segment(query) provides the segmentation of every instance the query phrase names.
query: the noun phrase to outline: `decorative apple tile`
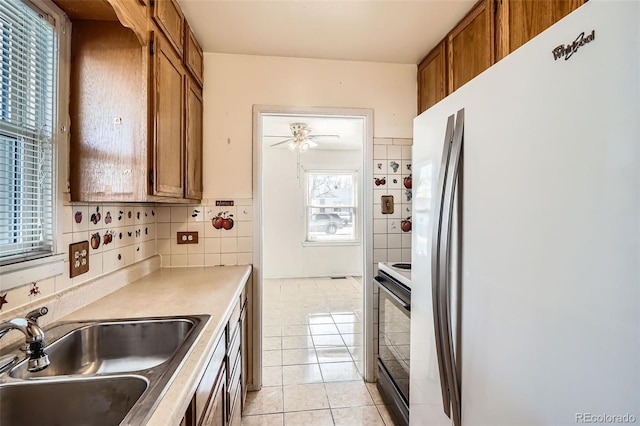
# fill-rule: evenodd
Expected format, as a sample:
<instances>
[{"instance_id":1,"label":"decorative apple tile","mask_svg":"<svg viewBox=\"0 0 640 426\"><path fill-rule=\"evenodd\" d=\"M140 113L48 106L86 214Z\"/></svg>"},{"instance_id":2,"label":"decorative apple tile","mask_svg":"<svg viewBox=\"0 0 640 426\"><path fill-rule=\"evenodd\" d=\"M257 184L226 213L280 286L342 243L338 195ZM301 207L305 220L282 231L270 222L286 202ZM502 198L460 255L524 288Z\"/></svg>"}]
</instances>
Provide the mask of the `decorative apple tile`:
<instances>
[{"instance_id":1,"label":"decorative apple tile","mask_svg":"<svg viewBox=\"0 0 640 426\"><path fill-rule=\"evenodd\" d=\"M374 176L374 183L375 187L384 187L387 183L387 179L385 176L379 175L381 176Z\"/></svg>"},{"instance_id":2,"label":"decorative apple tile","mask_svg":"<svg viewBox=\"0 0 640 426\"><path fill-rule=\"evenodd\" d=\"M408 175L404 175L402 178L402 183L404 188L408 189L412 189L412 175L410 174Z\"/></svg>"},{"instance_id":3,"label":"decorative apple tile","mask_svg":"<svg viewBox=\"0 0 640 426\"><path fill-rule=\"evenodd\" d=\"M100 231L96 231L94 232L90 232L91 235L89 240L90 246L92 250L91 252L97 252L101 251L102 241L102 237Z\"/></svg>"},{"instance_id":4,"label":"decorative apple tile","mask_svg":"<svg viewBox=\"0 0 640 426\"><path fill-rule=\"evenodd\" d=\"M88 231L89 215L89 210L88 206L84 205L77 205L73 206L72 227L72 231L75 232Z\"/></svg>"},{"instance_id":5,"label":"decorative apple tile","mask_svg":"<svg viewBox=\"0 0 640 426\"><path fill-rule=\"evenodd\" d=\"M231 230L234 226L233 214L228 211L220 211L211 221L211 226L216 229Z\"/></svg>"},{"instance_id":6,"label":"decorative apple tile","mask_svg":"<svg viewBox=\"0 0 640 426\"><path fill-rule=\"evenodd\" d=\"M411 230L412 225L411 220L411 216L407 217L401 221L401 228L402 232L410 232Z\"/></svg>"},{"instance_id":7,"label":"decorative apple tile","mask_svg":"<svg viewBox=\"0 0 640 426\"><path fill-rule=\"evenodd\" d=\"M106 250L105 251L114 249L116 245L117 236L115 231L113 230L105 230L103 236L103 250Z\"/></svg>"}]
</instances>

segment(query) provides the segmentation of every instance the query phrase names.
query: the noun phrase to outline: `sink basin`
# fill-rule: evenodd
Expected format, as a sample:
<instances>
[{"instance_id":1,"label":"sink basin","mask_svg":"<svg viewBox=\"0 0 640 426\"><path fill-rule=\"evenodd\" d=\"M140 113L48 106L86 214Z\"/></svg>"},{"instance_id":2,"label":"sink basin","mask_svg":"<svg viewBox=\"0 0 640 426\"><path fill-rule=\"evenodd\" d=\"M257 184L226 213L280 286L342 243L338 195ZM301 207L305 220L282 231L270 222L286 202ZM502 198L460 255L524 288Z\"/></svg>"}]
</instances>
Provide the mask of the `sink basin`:
<instances>
[{"instance_id":1,"label":"sink basin","mask_svg":"<svg viewBox=\"0 0 640 426\"><path fill-rule=\"evenodd\" d=\"M48 368L35 373L27 371L27 366L24 361L11 371L11 377L26 379L30 378L66 375L82 375L113 374L146 370L157 366L169 360L187 337L194 326L194 321L189 319L154 319L91 323L75 329L54 342L45 349L51 362ZM55 327L45 333L55 332Z\"/></svg>"},{"instance_id":2,"label":"sink basin","mask_svg":"<svg viewBox=\"0 0 640 426\"><path fill-rule=\"evenodd\" d=\"M32 424L41 426L54 425L117 425L122 421L147 388L148 384L147 380L139 376L126 376L66 379L55 379L44 381L30 381L0 384L0 425L25 425Z\"/></svg>"},{"instance_id":3,"label":"sink basin","mask_svg":"<svg viewBox=\"0 0 640 426\"><path fill-rule=\"evenodd\" d=\"M38 372L28 372L27 362L19 344L4 349L2 353L8 353L23 360L6 373L0 374L0 425L36 424L41 425L144 425L173 380L209 319L209 314L175 317L141 318L61 323L45 328L46 351L49 356L50 366Z\"/></svg>"}]
</instances>

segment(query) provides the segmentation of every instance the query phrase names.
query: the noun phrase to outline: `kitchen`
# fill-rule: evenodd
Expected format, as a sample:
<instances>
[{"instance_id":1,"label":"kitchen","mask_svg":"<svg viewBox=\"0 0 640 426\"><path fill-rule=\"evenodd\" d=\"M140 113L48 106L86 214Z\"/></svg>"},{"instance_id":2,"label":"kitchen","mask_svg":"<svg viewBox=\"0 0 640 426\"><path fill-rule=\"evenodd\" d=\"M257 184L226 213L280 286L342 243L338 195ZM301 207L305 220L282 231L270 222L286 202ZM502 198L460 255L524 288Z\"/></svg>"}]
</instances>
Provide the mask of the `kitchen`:
<instances>
[{"instance_id":1,"label":"kitchen","mask_svg":"<svg viewBox=\"0 0 640 426\"><path fill-rule=\"evenodd\" d=\"M63 216L71 219L79 210L86 220L74 226L72 219L63 222L63 232L71 242L76 242L74 232L91 236L99 226L86 221L93 215L99 213L106 217L107 210L115 218L122 209L126 222L130 213L134 219L126 225L134 234L140 228L135 225L158 215L158 222L149 226L149 231L158 241L157 252L173 266L187 266L196 259L192 265L248 264L253 262L250 237L259 233L252 226L252 138L251 117L253 104L345 107L364 106L374 109L375 117L373 137L383 144L390 140L404 140L413 138L412 121L416 111L416 64L430 46L409 65L384 63L341 61L321 59L288 58L225 53L204 53L204 82L203 103L205 107L204 144L204 184L203 205L210 205L219 200L233 200L235 205L219 210L233 212L237 228L236 234L228 237L220 231L220 240L225 239L225 251L216 253L199 253L172 243L175 231L194 231L205 236L212 231L193 218L193 212L181 206L165 207L159 204L157 210L145 205L136 206L114 203L101 204L101 211L96 211L96 204L77 204L65 207ZM5 294L9 304L20 300L22 305L38 297L46 297L86 281L81 277L73 280L42 280L30 278L24 282L36 281L34 288L35 295L26 296L24 291ZM150 241L141 236L141 240L132 239L129 243L122 243L123 258L128 265L150 254L138 241ZM102 251L103 269L90 268L90 277L96 278L104 272L115 270L117 263L112 250ZM456 23L473 4L469 3L461 13L442 26L441 37ZM196 17L189 15L189 2L180 2L190 21ZM3 320L11 318L3 312Z\"/></svg>"}]
</instances>

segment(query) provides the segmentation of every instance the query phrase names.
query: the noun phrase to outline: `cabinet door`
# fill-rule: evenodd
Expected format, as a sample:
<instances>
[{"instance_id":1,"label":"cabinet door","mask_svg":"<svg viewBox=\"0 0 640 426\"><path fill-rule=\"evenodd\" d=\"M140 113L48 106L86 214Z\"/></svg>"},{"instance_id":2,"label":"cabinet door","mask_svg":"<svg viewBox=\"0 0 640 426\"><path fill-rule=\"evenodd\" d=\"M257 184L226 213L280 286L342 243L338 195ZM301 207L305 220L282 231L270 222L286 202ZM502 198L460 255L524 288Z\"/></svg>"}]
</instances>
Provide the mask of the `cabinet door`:
<instances>
[{"instance_id":1,"label":"cabinet door","mask_svg":"<svg viewBox=\"0 0 640 426\"><path fill-rule=\"evenodd\" d=\"M184 26L184 16L176 0L152 0L153 8L153 18L155 22L167 38L169 42L178 53L179 57L182 58L183 52Z\"/></svg>"},{"instance_id":2,"label":"cabinet door","mask_svg":"<svg viewBox=\"0 0 640 426\"><path fill-rule=\"evenodd\" d=\"M202 178L203 162L202 164L203 142L203 110L202 91L192 79L187 77L186 100L186 121L185 125L186 133L186 198L197 199L201 199L203 190Z\"/></svg>"},{"instance_id":3,"label":"cabinet door","mask_svg":"<svg viewBox=\"0 0 640 426\"><path fill-rule=\"evenodd\" d=\"M226 372L224 367L223 367L216 381L212 395L200 425L203 426L225 426L227 422L227 415L225 407L226 405L226 395L227 391L226 382Z\"/></svg>"},{"instance_id":4,"label":"cabinet door","mask_svg":"<svg viewBox=\"0 0 640 426\"><path fill-rule=\"evenodd\" d=\"M418 66L418 115L441 100L447 95L447 70L446 41L442 41L438 46L436 46Z\"/></svg>"},{"instance_id":5,"label":"cabinet door","mask_svg":"<svg viewBox=\"0 0 640 426\"><path fill-rule=\"evenodd\" d=\"M185 49L184 60L184 64L201 87L203 84L203 51L187 23L185 26L185 39L184 43Z\"/></svg>"},{"instance_id":6,"label":"cabinet door","mask_svg":"<svg viewBox=\"0 0 640 426\"><path fill-rule=\"evenodd\" d=\"M241 407L244 408L247 392L249 368L249 330L247 318L247 309L248 305L245 301L242 311L240 321L241 343L241 360L242 364L241 379Z\"/></svg>"},{"instance_id":7,"label":"cabinet door","mask_svg":"<svg viewBox=\"0 0 640 426\"><path fill-rule=\"evenodd\" d=\"M184 197L184 176L183 172L184 152L184 135L183 131L185 88L184 78L185 74L181 61L163 37L159 34L154 34L154 52L152 77L153 91L153 176L152 191L154 195L177 197Z\"/></svg>"},{"instance_id":8,"label":"cabinet door","mask_svg":"<svg viewBox=\"0 0 640 426\"><path fill-rule=\"evenodd\" d=\"M494 0L482 0L472 10L452 31L448 37L448 53L449 93L454 91L489 67L494 63L494 14L492 5Z\"/></svg>"},{"instance_id":9,"label":"cabinet door","mask_svg":"<svg viewBox=\"0 0 640 426\"><path fill-rule=\"evenodd\" d=\"M496 56L500 59L510 53L583 4L586 0L499 0L497 21L496 25L497 31Z\"/></svg>"}]
</instances>

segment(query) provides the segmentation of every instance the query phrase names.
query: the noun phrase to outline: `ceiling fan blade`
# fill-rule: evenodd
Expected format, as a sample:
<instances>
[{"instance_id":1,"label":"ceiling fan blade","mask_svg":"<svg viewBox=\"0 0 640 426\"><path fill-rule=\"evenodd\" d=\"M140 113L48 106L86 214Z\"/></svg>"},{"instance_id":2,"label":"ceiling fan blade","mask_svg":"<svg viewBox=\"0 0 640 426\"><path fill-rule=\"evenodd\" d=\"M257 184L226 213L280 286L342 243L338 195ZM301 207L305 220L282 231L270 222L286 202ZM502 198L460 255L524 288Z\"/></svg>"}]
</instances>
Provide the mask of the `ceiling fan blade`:
<instances>
[{"instance_id":1,"label":"ceiling fan blade","mask_svg":"<svg viewBox=\"0 0 640 426\"><path fill-rule=\"evenodd\" d=\"M310 148L314 148L318 146L318 144L309 139L308 138L307 142Z\"/></svg>"},{"instance_id":2,"label":"ceiling fan blade","mask_svg":"<svg viewBox=\"0 0 640 426\"><path fill-rule=\"evenodd\" d=\"M312 134L314 135L309 135L308 138L335 138L339 139L340 137L340 135L334 134Z\"/></svg>"},{"instance_id":3,"label":"ceiling fan blade","mask_svg":"<svg viewBox=\"0 0 640 426\"><path fill-rule=\"evenodd\" d=\"M276 146L289 142L293 140L292 138L288 138L288 139L283 140L279 142L274 143L269 146L273 147Z\"/></svg>"}]
</instances>

